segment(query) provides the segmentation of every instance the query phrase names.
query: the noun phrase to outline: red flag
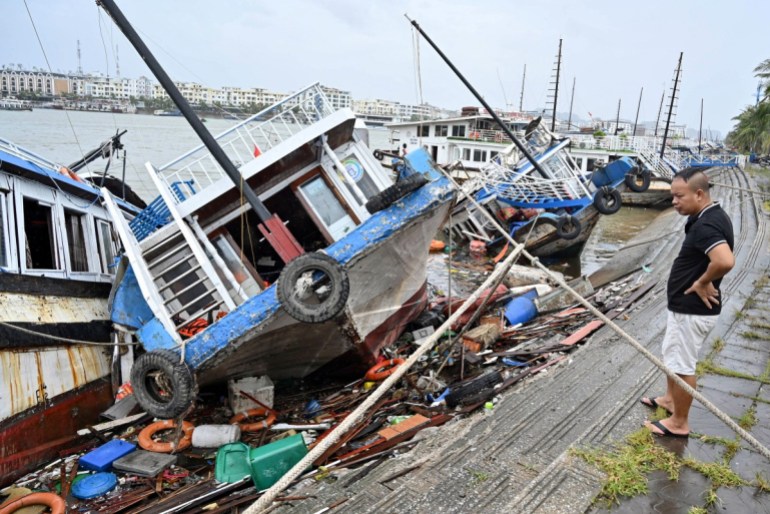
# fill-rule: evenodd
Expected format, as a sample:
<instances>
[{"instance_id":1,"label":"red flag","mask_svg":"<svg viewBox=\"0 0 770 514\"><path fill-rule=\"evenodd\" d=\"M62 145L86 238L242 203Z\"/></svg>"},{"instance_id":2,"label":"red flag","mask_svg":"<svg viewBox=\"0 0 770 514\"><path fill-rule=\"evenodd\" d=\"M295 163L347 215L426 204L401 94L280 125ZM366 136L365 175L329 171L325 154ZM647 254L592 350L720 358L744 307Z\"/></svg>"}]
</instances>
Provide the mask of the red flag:
<instances>
[{"instance_id":1,"label":"red flag","mask_svg":"<svg viewBox=\"0 0 770 514\"><path fill-rule=\"evenodd\" d=\"M254 152L254 156L255 158L261 155L261 152L258 146L256 145L255 144Z\"/></svg>"}]
</instances>

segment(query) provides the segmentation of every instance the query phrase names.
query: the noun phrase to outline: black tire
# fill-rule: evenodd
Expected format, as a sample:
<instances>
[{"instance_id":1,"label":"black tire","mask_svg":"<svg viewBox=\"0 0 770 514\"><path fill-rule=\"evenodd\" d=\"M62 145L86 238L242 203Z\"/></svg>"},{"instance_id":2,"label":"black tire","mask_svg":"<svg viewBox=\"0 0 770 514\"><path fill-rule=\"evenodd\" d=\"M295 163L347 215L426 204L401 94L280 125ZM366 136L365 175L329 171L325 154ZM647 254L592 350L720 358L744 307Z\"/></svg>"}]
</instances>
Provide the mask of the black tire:
<instances>
[{"instance_id":1,"label":"black tire","mask_svg":"<svg viewBox=\"0 0 770 514\"><path fill-rule=\"evenodd\" d=\"M573 216L568 214L566 214L559 217L556 224L556 232L558 237L567 240L571 240L576 238L580 235L582 228L579 220Z\"/></svg>"},{"instance_id":2,"label":"black tire","mask_svg":"<svg viewBox=\"0 0 770 514\"><path fill-rule=\"evenodd\" d=\"M152 416L163 419L171 419L181 415L191 406L197 394L197 385L193 372L187 364L180 362L180 355L170 350L156 350L142 354L135 360L131 372L131 381L137 401L146 412Z\"/></svg>"},{"instance_id":3,"label":"black tire","mask_svg":"<svg viewBox=\"0 0 770 514\"><path fill-rule=\"evenodd\" d=\"M373 154L374 158L378 160L382 160L383 156L382 152L379 150L374 150Z\"/></svg>"},{"instance_id":4,"label":"black tire","mask_svg":"<svg viewBox=\"0 0 770 514\"><path fill-rule=\"evenodd\" d=\"M388 207L399 199L427 184L428 180L421 174L417 173L397 182L369 199L366 204L366 208L369 213L373 214Z\"/></svg>"},{"instance_id":5,"label":"black tire","mask_svg":"<svg viewBox=\"0 0 770 514\"><path fill-rule=\"evenodd\" d=\"M640 193L649 190L651 179L651 175L648 170L638 171L633 170L625 175L624 182L631 191Z\"/></svg>"},{"instance_id":6,"label":"black tire","mask_svg":"<svg viewBox=\"0 0 770 514\"><path fill-rule=\"evenodd\" d=\"M463 384L453 386L451 391L446 397L446 402L447 406L452 407L465 403L466 398L473 400L479 393L492 389L498 383L502 381L502 376L499 372L495 371L494 372L486 373Z\"/></svg>"},{"instance_id":7,"label":"black tire","mask_svg":"<svg viewBox=\"0 0 770 514\"><path fill-rule=\"evenodd\" d=\"M601 214L610 215L616 213L621 207L621 196L618 190L609 186L603 186L597 190L594 196L593 203L595 207Z\"/></svg>"},{"instance_id":8,"label":"black tire","mask_svg":"<svg viewBox=\"0 0 770 514\"><path fill-rule=\"evenodd\" d=\"M294 319L307 323L321 323L337 316L344 308L350 292L349 278L344 268L334 258L322 253L308 253L295 258L286 265L280 274L277 286L277 296L284 310ZM301 298L297 286L297 282L309 273L315 275L317 272L323 275L320 279L314 275L312 285L304 290Z\"/></svg>"}]
</instances>

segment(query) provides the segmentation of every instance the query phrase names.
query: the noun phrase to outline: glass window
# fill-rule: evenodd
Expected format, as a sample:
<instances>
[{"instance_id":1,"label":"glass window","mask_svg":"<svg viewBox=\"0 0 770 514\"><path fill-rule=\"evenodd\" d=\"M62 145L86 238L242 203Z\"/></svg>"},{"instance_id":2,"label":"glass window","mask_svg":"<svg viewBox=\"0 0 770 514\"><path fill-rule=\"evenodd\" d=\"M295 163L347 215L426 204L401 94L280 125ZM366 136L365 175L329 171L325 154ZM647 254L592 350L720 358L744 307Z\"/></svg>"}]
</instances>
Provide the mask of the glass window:
<instances>
[{"instance_id":1,"label":"glass window","mask_svg":"<svg viewBox=\"0 0 770 514\"><path fill-rule=\"evenodd\" d=\"M436 125L435 128L435 136L438 137L446 137L448 133L448 126L446 125Z\"/></svg>"},{"instance_id":2,"label":"glass window","mask_svg":"<svg viewBox=\"0 0 770 514\"><path fill-rule=\"evenodd\" d=\"M471 152L469 148L464 148L462 151L462 160L466 160L466 161L470 160L471 156Z\"/></svg>"},{"instance_id":3,"label":"glass window","mask_svg":"<svg viewBox=\"0 0 770 514\"><path fill-rule=\"evenodd\" d=\"M97 244L100 260L100 269L101 273L110 274L114 274L113 264L115 260L116 252L112 230L110 225L107 221L96 219L97 235Z\"/></svg>"},{"instance_id":4,"label":"glass window","mask_svg":"<svg viewBox=\"0 0 770 514\"><path fill-rule=\"evenodd\" d=\"M429 125L423 125L418 127L418 137L429 137Z\"/></svg>"},{"instance_id":5,"label":"glass window","mask_svg":"<svg viewBox=\"0 0 770 514\"><path fill-rule=\"evenodd\" d=\"M24 236L26 259L26 267L30 269L62 269L57 254L52 208L33 199L24 198L23 202L24 218Z\"/></svg>"},{"instance_id":6,"label":"glass window","mask_svg":"<svg viewBox=\"0 0 770 514\"><path fill-rule=\"evenodd\" d=\"M88 271L88 264L84 225L85 227L86 216L77 212L65 209L64 214L71 271L76 272L83 272Z\"/></svg>"},{"instance_id":7,"label":"glass window","mask_svg":"<svg viewBox=\"0 0 770 514\"><path fill-rule=\"evenodd\" d=\"M301 186L303 193L307 196L310 203L315 209L325 225L330 226L347 215L344 209L331 190L320 176Z\"/></svg>"},{"instance_id":8,"label":"glass window","mask_svg":"<svg viewBox=\"0 0 770 514\"><path fill-rule=\"evenodd\" d=\"M463 125L453 125L452 128L452 136L455 137L465 137L465 126Z\"/></svg>"},{"instance_id":9,"label":"glass window","mask_svg":"<svg viewBox=\"0 0 770 514\"><path fill-rule=\"evenodd\" d=\"M477 149L476 148L473 152L473 161L476 162L485 162L486 160L487 153L488 152Z\"/></svg>"}]
</instances>

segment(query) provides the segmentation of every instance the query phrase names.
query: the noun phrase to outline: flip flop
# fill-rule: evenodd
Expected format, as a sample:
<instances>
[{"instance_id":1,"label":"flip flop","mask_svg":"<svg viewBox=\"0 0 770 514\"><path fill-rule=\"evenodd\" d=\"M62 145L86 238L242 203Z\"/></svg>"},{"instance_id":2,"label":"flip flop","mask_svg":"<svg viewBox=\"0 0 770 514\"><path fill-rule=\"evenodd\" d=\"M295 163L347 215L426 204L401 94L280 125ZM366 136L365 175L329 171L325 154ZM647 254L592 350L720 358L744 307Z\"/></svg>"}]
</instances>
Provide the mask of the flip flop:
<instances>
[{"instance_id":1,"label":"flip flop","mask_svg":"<svg viewBox=\"0 0 770 514\"><path fill-rule=\"evenodd\" d=\"M660 407L664 409L669 415L673 413L669 410L656 402L655 397L643 397L640 399L640 403L655 410Z\"/></svg>"},{"instance_id":2,"label":"flip flop","mask_svg":"<svg viewBox=\"0 0 770 514\"><path fill-rule=\"evenodd\" d=\"M679 434L671 432L668 428L659 421L655 421L650 424L663 432L661 434L651 430L652 434L659 437L670 436L668 437L683 438L689 438L689 433L685 434Z\"/></svg>"}]
</instances>

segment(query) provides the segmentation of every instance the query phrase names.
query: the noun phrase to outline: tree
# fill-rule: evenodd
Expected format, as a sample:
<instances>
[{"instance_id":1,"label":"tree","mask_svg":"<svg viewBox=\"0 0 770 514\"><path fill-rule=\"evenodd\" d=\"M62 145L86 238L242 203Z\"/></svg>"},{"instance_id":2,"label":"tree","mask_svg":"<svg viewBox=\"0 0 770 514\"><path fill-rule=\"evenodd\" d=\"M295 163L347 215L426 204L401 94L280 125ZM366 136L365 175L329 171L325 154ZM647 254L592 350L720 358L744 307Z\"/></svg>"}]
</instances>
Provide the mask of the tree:
<instances>
[{"instance_id":1,"label":"tree","mask_svg":"<svg viewBox=\"0 0 770 514\"><path fill-rule=\"evenodd\" d=\"M770 59L766 59L754 68L755 76L759 78L765 87L764 96L760 102L753 106L748 106L738 115L733 118L737 123L733 130L727 135L726 142L744 152L770 153Z\"/></svg>"}]
</instances>

